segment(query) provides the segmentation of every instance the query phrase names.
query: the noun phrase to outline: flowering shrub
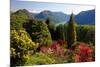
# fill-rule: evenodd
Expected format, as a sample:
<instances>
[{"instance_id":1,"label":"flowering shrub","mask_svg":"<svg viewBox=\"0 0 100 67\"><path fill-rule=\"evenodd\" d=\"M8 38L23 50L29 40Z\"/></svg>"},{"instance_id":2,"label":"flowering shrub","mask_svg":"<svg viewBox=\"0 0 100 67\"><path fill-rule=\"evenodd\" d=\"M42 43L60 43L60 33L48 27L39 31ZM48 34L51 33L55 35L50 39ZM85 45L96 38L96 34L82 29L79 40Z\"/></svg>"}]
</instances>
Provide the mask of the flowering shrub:
<instances>
[{"instance_id":1,"label":"flowering shrub","mask_svg":"<svg viewBox=\"0 0 100 67\"><path fill-rule=\"evenodd\" d=\"M55 45L51 45L50 48L52 51L53 49L53 53L59 56L59 55L63 55L64 53L64 49L62 47L61 48L59 44L57 45L56 43Z\"/></svg>"},{"instance_id":2,"label":"flowering shrub","mask_svg":"<svg viewBox=\"0 0 100 67\"><path fill-rule=\"evenodd\" d=\"M92 47L94 47L89 45L90 44L82 43L76 43L76 46L75 44L74 49L72 48L67 49L63 47L62 48L61 42L63 41L58 41L56 42L55 42L48 46L43 46L40 48L40 52L44 53L46 55L51 58L53 58L55 61L55 63L63 63L78 62L85 62L94 61L94 51Z\"/></svg>"},{"instance_id":3,"label":"flowering shrub","mask_svg":"<svg viewBox=\"0 0 100 67\"><path fill-rule=\"evenodd\" d=\"M66 49L60 46L61 45L57 43L59 42L55 42L49 46L43 46L40 48L40 52L44 53L51 57L52 59L53 57L56 61L56 63L60 63L65 61L64 60L66 61L67 58L66 53Z\"/></svg>"},{"instance_id":4,"label":"flowering shrub","mask_svg":"<svg viewBox=\"0 0 100 67\"><path fill-rule=\"evenodd\" d=\"M48 54L53 53L57 56L57 55L60 56L58 55L63 55L65 52L64 48L60 46L57 42L55 42L51 45L46 47L47 46L43 46L40 48L40 52L46 53L50 53Z\"/></svg>"},{"instance_id":5,"label":"flowering shrub","mask_svg":"<svg viewBox=\"0 0 100 67\"><path fill-rule=\"evenodd\" d=\"M75 54L75 62L86 62L93 61L93 53L94 55L93 50L88 44L82 43L81 43L76 47Z\"/></svg>"}]
</instances>

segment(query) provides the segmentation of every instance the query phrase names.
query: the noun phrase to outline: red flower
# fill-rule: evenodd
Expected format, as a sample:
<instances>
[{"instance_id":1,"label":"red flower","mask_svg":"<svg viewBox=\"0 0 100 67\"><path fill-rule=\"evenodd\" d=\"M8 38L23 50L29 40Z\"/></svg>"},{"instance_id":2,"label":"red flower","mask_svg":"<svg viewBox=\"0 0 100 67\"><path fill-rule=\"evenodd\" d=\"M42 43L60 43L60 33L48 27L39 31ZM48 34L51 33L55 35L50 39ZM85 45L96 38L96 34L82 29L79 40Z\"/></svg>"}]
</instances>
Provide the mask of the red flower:
<instances>
[{"instance_id":1,"label":"red flower","mask_svg":"<svg viewBox=\"0 0 100 67\"><path fill-rule=\"evenodd\" d=\"M79 62L83 62L92 61L93 49L92 48L87 45L89 44L82 43L81 42L79 46L77 46L75 58L76 58L75 61ZM81 58L78 58L79 57Z\"/></svg>"}]
</instances>

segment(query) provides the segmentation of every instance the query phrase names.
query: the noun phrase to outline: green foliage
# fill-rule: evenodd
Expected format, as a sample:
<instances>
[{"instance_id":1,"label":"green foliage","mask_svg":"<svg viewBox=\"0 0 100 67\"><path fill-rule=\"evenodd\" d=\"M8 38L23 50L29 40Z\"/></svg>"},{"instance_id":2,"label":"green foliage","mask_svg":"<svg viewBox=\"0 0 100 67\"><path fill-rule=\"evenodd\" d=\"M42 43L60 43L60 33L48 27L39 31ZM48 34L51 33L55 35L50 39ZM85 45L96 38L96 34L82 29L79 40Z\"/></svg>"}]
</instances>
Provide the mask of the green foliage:
<instances>
[{"instance_id":1,"label":"green foliage","mask_svg":"<svg viewBox=\"0 0 100 67\"><path fill-rule=\"evenodd\" d=\"M64 31L65 41L67 41L67 31L68 25L66 24L64 24Z\"/></svg>"},{"instance_id":2,"label":"green foliage","mask_svg":"<svg viewBox=\"0 0 100 67\"><path fill-rule=\"evenodd\" d=\"M39 44L41 45L47 45L51 44L52 41L50 32L49 31L46 23L41 21L31 20L30 21L30 22L26 24L25 25L26 30L30 35L33 41L41 43Z\"/></svg>"},{"instance_id":3,"label":"green foliage","mask_svg":"<svg viewBox=\"0 0 100 67\"><path fill-rule=\"evenodd\" d=\"M62 25L64 24L59 24L56 28L55 33L56 37L55 35L56 40L65 40L66 42L67 38L67 29L68 25L66 24Z\"/></svg>"},{"instance_id":4,"label":"green foliage","mask_svg":"<svg viewBox=\"0 0 100 67\"><path fill-rule=\"evenodd\" d=\"M77 41L89 43L92 43L94 46L95 42L95 26L93 25L76 25L76 30L77 34L76 32L77 37ZM67 38L68 34L68 30L67 32L68 28L68 25L67 24L61 25L61 24L57 26L56 29L55 33L56 37L55 35L56 40L59 40L60 39L68 41L67 39L68 37Z\"/></svg>"},{"instance_id":5,"label":"green foliage","mask_svg":"<svg viewBox=\"0 0 100 67\"><path fill-rule=\"evenodd\" d=\"M77 26L77 40L83 42L91 43L95 44L95 26L91 25L81 25Z\"/></svg>"},{"instance_id":6,"label":"green foliage","mask_svg":"<svg viewBox=\"0 0 100 67\"><path fill-rule=\"evenodd\" d=\"M23 23L27 22L27 21L29 18L28 14L27 14L29 12L24 9L22 10L16 11L15 13L11 13L10 19L11 23L10 21L11 29L16 29L16 30L24 28L23 27ZM26 13L26 12L27 12L27 13Z\"/></svg>"},{"instance_id":7,"label":"green foliage","mask_svg":"<svg viewBox=\"0 0 100 67\"><path fill-rule=\"evenodd\" d=\"M25 30L21 30L15 31L17 30L11 30L11 64L12 66L16 66L17 64L17 66L22 65L26 62L27 59L24 57L29 54L33 54L36 49L38 46L38 44L36 44L33 42L32 41L28 35L27 32L23 31Z\"/></svg>"},{"instance_id":8,"label":"green foliage","mask_svg":"<svg viewBox=\"0 0 100 67\"><path fill-rule=\"evenodd\" d=\"M76 23L74 18L73 14L72 14L68 23L67 36L68 49L69 48L71 48L72 44L74 44L76 41L77 40L76 35L76 28L75 24L76 26L75 22Z\"/></svg>"},{"instance_id":9,"label":"green foliage","mask_svg":"<svg viewBox=\"0 0 100 67\"><path fill-rule=\"evenodd\" d=\"M29 58L25 64L26 65L30 65L28 66L33 65L37 65L50 64L54 64L55 62L55 60L42 53L37 53L32 56L29 56Z\"/></svg>"},{"instance_id":10,"label":"green foliage","mask_svg":"<svg viewBox=\"0 0 100 67\"><path fill-rule=\"evenodd\" d=\"M45 22L46 23L49 30L51 34L52 39L55 40L56 38L55 34L56 30L55 24L52 23L48 17Z\"/></svg>"},{"instance_id":11,"label":"green foliage","mask_svg":"<svg viewBox=\"0 0 100 67\"><path fill-rule=\"evenodd\" d=\"M65 40L65 34L64 25L60 24L60 25L56 27L56 31L57 39Z\"/></svg>"}]
</instances>

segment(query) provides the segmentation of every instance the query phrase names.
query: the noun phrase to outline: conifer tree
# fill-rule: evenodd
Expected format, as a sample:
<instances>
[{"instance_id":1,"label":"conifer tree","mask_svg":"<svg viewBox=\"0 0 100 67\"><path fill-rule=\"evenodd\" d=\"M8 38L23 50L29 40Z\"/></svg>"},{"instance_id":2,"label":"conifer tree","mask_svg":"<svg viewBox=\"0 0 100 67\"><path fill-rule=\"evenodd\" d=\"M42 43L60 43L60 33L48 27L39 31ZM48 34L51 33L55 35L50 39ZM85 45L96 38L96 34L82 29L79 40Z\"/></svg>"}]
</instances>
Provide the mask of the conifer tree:
<instances>
[{"instance_id":1,"label":"conifer tree","mask_svg":"<svg viewBox=\"0 0 100 67\"><path fill-rule=\"evenodd\" d=\"M51 34L52 39L55 40L56 36L55 38L55 33L56 29L55 24L51 22L50 18L48 17L45 22L47 25L48 29Z\"/></svg>"},{"instance_id":2,"label":"conifer tree","mask_svg":"<svg viewBox=\"0 0 100 67\"><path fill-rule=\"evenodd\" d=\"M68 48L71 48L73 46L71 45L75 43L77 39L76 38L76 29L75 24L76 26L75 22L76 24L74 17L73 12L70 17L70 19L68 23L67 36L67 40Z\"/></svg>"}]
</instances>

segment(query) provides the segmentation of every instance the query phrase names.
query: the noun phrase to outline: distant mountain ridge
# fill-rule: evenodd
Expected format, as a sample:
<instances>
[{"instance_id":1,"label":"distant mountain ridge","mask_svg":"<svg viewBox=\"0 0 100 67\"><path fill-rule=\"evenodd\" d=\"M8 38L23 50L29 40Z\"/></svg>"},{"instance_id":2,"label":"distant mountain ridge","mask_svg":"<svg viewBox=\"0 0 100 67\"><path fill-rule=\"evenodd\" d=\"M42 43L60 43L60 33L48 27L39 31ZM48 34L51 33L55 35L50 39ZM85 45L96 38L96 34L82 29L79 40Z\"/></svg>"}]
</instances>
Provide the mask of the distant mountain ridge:
<instances>
[{"instance_id":1,"label":"distant mountain ridge","mask_svg":"<svg viewBox=\"0 0 100 67\"><path fill-rule=\"evenodd\" d=\"M62 12L55 12L47 11L43 11L38 14L34 16L34 13L33 15L36 19L45 20L49 17L49 19L52 21L50 22L54 22L56 25L56 23L67 22L67 20L71 17L69 15L65 14Z\"/></svg>"},{"instance_id":2,"label":"distant mountain ridge","mask_svg":"<svg viewBox=\"0 0 100 67\"><path fill-rule=\"evenodd\" d=\"M90 25L88 24L93 25L95 24L95 10L93 9L94 10L89 10L80 12L79 14L75 16L75 21L76 19L77 24L81 24L82 25L86 24Z\"/></svg>"},{"instance_id":3,"label":"distant mountain ridge","mask_svg":"<svg viewBox=\"0 0 100 67\"><path fill-rule=\"evenodd\" d=\"M47 10L45 10L39 13L31 13L27 10L25 9L21 9L15 12L14 13L18 14L23 13L28 16L30 17L28 18L33 18L42 20L46 20L49 16L50 21L54 23L55 24L63 24L68 22L70 18L70 15L66 14L62 12L54 12ZM90 10L84 11L83 11L76 15L75 14L75 19L77 23L77 24L82 25L88 25L86 24L90 25L94 25L95 23L95 9Z\"/></svg>"},{"instance_id":4,"label":"distant mountain ridge","mask_svg":"<svg viewBox=\"0 0 100 67\"><path fill-rule=\"evenodd\" d=\"M47 17L49 17L52 23L53 21L55 24L65 22L67 23L69 21L70 17L70 15L68 15L62 12L55 12L47 11L43 11L39 13L34 16L36 19L46 20ZM79 14L75 15L75 19L77 23L77 24L82 25L88 25L86 24L90 25L94 25L95 23L95 9L91 10L89 10L80 12Z\"/></svg>"}]
</instances>

